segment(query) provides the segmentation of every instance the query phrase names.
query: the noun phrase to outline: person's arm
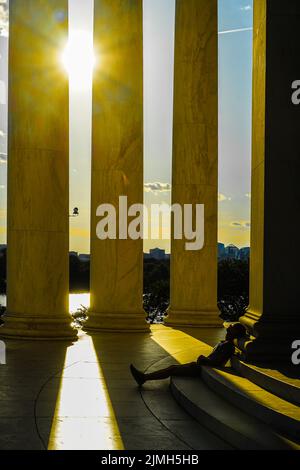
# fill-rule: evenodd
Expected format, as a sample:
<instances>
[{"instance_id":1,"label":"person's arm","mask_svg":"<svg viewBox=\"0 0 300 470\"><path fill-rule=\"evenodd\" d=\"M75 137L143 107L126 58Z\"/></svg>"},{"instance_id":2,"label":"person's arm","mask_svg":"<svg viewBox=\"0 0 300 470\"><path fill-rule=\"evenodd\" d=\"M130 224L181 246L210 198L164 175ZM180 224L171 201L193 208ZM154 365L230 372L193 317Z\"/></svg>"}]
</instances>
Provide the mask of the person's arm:
<instances>
[{"instance_id":1,"label":"person's arm","mask_svg":"<svg viewBox=\"0 0 300 470\"><path fill-rule=\"evenodd\" d=\"M234 355L235 349L234 345L231 343L221 343L208 357L202 356L199 357L197 363L199 365L205 365L213 367L220 367L225 366L229 359Z\"/></svg>"},{"instance_id":2,"label":"person's arm","mask_svg":"<svg viewBox=\"0 0 300 470\"><path fill-rule=\"evenodd\" d=\"M202 355L201 354L198 358L197 363L197 365L203 365L214 366L213 360L212 362L209 358L210 357L206 357Z\"/></svg>"}]
</instances>

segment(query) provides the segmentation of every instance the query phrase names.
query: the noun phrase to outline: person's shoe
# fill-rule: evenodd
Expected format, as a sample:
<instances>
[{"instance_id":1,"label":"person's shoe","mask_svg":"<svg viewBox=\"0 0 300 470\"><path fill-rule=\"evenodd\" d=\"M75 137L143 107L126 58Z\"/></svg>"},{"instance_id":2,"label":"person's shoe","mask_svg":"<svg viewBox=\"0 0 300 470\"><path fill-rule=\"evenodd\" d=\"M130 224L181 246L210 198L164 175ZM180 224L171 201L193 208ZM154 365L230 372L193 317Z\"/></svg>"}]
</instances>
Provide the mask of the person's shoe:
<instances>
[{"instance_id":1,"label":"person's shoe","mask_svg":"<svg viewBox=\"0 0 300 470\"><path fill-rule=\"evenodd\" d=\"M145 382L145 378L143 373L137 369L131 364L130 366L130 370L133 377L139 386L142 386Z\"/></svg>"}]
</instances>

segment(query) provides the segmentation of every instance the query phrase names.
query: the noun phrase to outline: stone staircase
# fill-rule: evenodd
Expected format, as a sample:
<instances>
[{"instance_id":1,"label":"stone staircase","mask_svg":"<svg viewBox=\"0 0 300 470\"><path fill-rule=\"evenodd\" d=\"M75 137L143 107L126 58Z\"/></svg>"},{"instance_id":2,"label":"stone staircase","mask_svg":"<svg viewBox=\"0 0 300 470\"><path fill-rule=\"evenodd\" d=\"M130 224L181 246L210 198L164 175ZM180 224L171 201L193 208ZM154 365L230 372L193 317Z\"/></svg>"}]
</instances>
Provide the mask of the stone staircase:
<instances>
[{"instance_id":1,"label":"stone staircase","mask_svg":"<svg viewBox=\"0 0 300 470\"><path fill-rule=\"evenodd\" d=\"M171 383L171 391L178 403L191 415L205 427L236 449L250 450L277 449L275 450L287 449L300 450L300 409L299 405L300 389L300 381L296 378L292 378L282 372L250 366L234 358L231 369L218 370L204 367L201 379L174 378Z\"/></svg>"},{"instance_id":2,"label":"stone staircase","mask_svg":"<svg viewBox=\"0 0 300 470\"><path fill-rule=\"evenodd\" d=\"M289 402L300 405L300 368L295 366L288 367L284 366L280 368L274 369L267 365L257 366L251 365L239 360L238 358L234 357L231 362L233 367L238 373L264 389L284 399Z\"/></svg>"}]
</instances>

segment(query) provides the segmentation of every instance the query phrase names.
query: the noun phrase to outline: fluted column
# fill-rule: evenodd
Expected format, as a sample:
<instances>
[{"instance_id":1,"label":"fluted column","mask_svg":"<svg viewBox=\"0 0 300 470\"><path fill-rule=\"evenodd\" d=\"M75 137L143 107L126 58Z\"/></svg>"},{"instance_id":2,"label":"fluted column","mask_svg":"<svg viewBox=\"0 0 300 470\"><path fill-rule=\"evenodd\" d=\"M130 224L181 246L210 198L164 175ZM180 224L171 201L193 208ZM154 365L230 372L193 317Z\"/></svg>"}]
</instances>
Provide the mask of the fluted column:
<instances>
[{"instance_id":1,"label":"fluted column","mask_svg":"<svg viewBox=\"0 0 300 470\"><path fill-rule=\"evenodd\" d=\"M92 186L91 231L91 305L86 330L92 332L102 330L125 331L147 331L148 327L145 318L142 301L143 281L143 240L119 239L119 230L117 230L117 239L99 240L96 234L96 227L100 219L96 214L97 207L102 204L111 204L116 208L117 220L119 216L119 196L128 196L128 207L132 204L143 204L143 27L142 0L95 0L95 29L94 33L95 47L98 65L94 75L93 98Z\"/></svg>"},{"instance_id":2,"label":"fluted column","mask_svg":"<svg viewBox=\"0 0 300 470\"><path fill-rule=\"evenodd\" d=\"M68 271L69 232L68 223L68 87L67 78L60 64L61 48L67 39L68 11L68 0L10 0L9 95L8 199L8 263L7 267L8 285L7 312L4 325L0 331L0 335L7 337L42 339L68 339L76 336L70 325L71 318L68 312L68 296L69 292Z\"/></svg>"},{"instance_id":3,"label":"fluted column","mask_svg":"<svg viewBox=\"0 0 300 470\"><path fill-rule=\"evenodd\" d=\"M300 337L299 278L300 270L300 261L298 220L300 205L300 190L299 179L300 169L299 146L300 106L292 103L293 81L299 80L300 58L299 26L300 12L300 3L296 0L291 0L285 3L279 0L254 0L254 58L253 81L253 138L252 161L252 203L251 236L250 293L250 306L246 314L240 320L254 337L249 341L239 343L246 359L257 359L264 361L281 357L291 364L292 342Z\"/></svg>"},{"instance_id":4,"label":"fluted column","mask_svg":"<svg viewBox=\"0 0 300 470\"><path fill-rule=\"evenodd\" d=\"M220 326L219 314L217 306L217 205L218 183L218 95L217 0L176 0L175 70L173 157L173 167L172 200L174 204L205 204L205 240L203 249L199 251L187 251L185 247L186 240L172 240L171 269L171 302L167 324L174 326L188 326L193 327Z\"/></svg>"}]
</instances>

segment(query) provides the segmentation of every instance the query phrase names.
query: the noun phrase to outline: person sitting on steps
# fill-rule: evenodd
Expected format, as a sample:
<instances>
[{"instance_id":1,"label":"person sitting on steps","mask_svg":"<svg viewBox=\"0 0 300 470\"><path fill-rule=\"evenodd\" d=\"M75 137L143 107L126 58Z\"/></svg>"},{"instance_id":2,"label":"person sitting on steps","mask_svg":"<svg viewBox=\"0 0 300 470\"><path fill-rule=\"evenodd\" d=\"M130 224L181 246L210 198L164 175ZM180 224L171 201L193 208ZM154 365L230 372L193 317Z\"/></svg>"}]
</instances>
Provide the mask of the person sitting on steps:
<instances>
[{"instance_id":1,"label":"person sitting on steps","mask_svg":"<svg viewBox=\"0 0 300 470\"><path fill-rule=\"evenodd\" d=\"M234 355L235 351L234 340L248 336L245 327L239 323L228 326L225 340L218 343L210 354L206 357L202 355L198 357L198 361L180 365L173 365L167 368L150 373L144 373L140 371L131 364L130 366L131 374L139 386L141 386L148 381L165 379L171 377L199 377L201 374L201 366L220 367L224 367L230 358Z\"/></svg>"}]
</instances>

